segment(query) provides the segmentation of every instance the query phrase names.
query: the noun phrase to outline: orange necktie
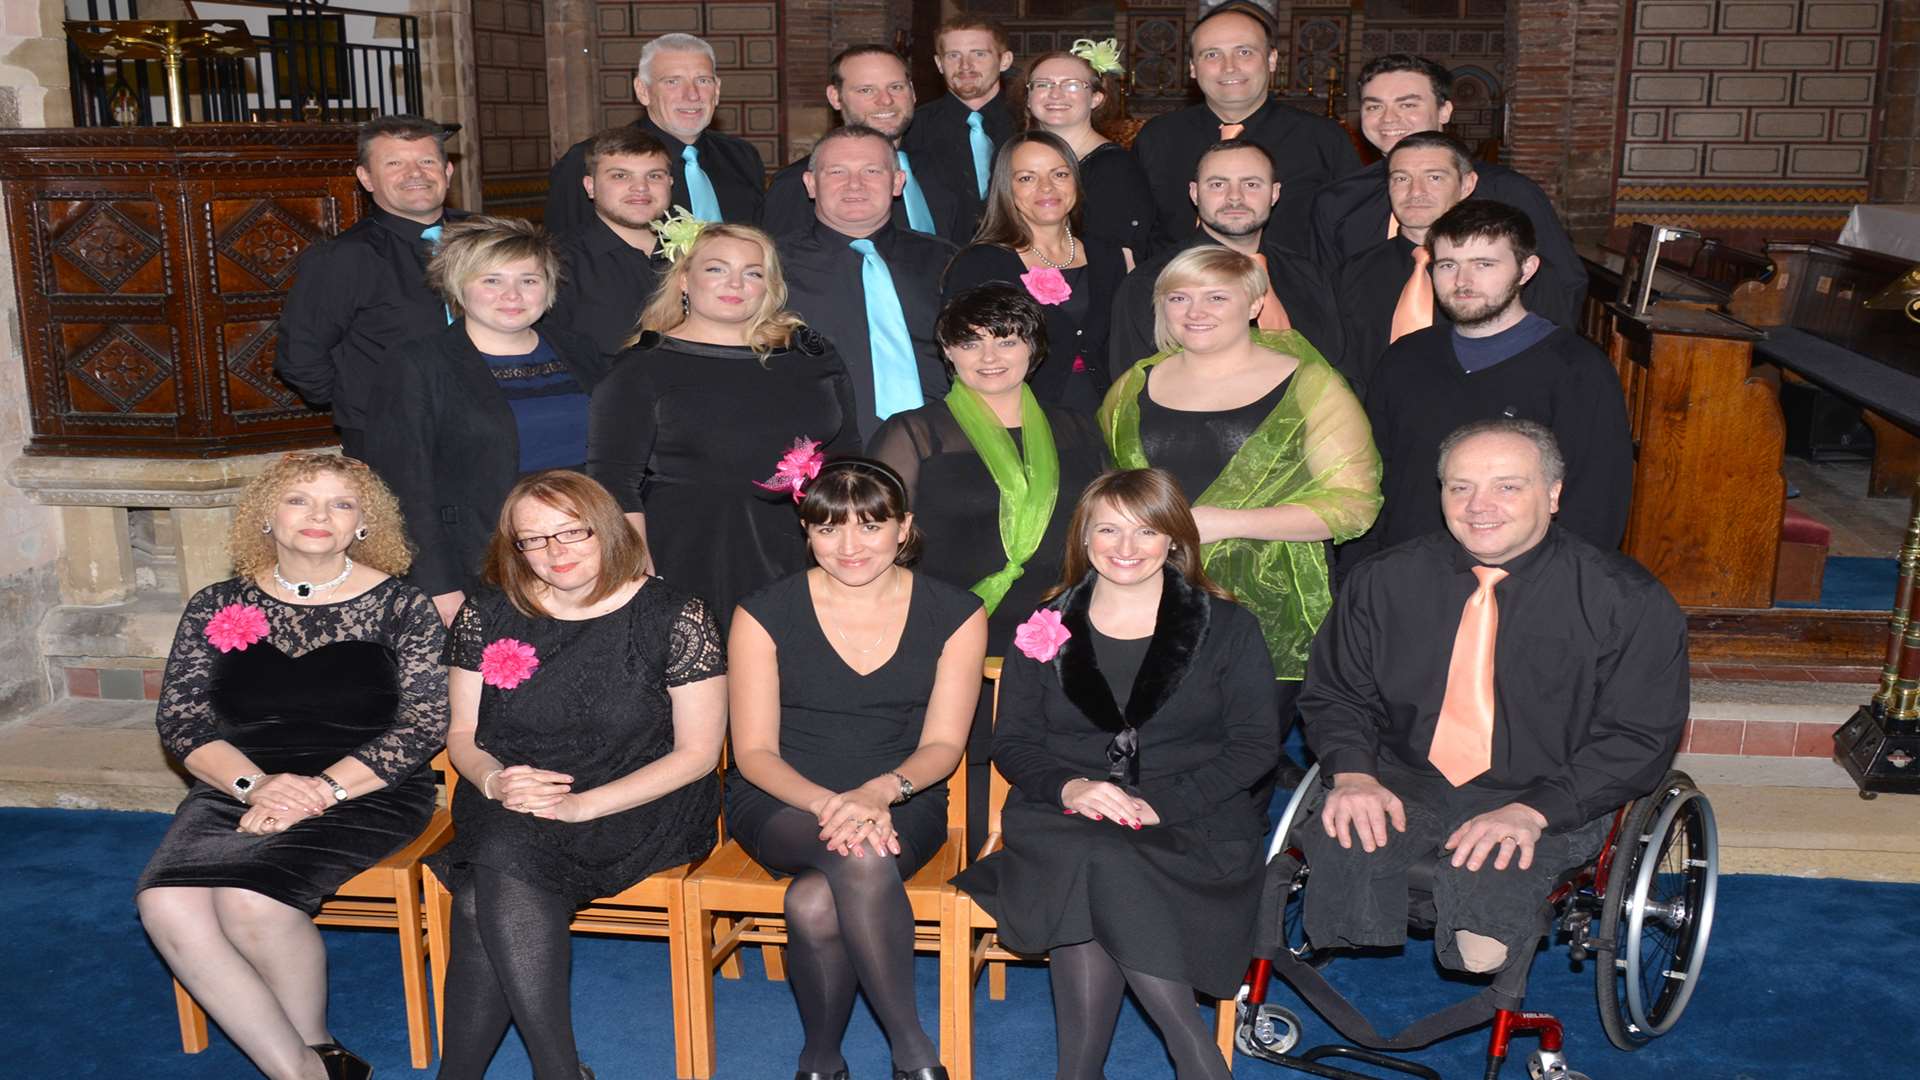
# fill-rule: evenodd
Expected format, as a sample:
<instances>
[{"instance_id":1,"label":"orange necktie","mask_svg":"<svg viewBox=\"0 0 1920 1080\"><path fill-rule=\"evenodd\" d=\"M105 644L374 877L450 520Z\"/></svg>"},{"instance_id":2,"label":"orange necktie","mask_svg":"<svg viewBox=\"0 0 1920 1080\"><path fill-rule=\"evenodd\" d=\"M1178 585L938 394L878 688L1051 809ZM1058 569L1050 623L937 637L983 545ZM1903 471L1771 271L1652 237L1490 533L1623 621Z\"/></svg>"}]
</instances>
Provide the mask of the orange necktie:
<instances>
[{"instance_id":1,"label":"orange necktie","mask_svg":"<svg viewBox=\"0 0 1920 1080\"><path fill-rule=\"evenodd\" d=\"M1264 301L1254 323L1261 329L1277 331L1292 329L1290 321L1283 305L1273 290L1269 276ZM1267 268L1267 259L1265 253L1257 253L1254 257L1264 272Z\"/></svg>"},{"instance_id":2,"label":"orange necktie","mask_svg":"<svg viewBox=\"0 0 1920 1080\"><path fill-rule=\"evenodd\" d=\"M1495 710L1494 691L1494 658L1498 616L1494 586L1508 574L1501 568L1475 565L1472 569L1480 584L1464 605L1449 665L1447 682L1428 759L1453 786L1461 787L1490 768Z\"/></svg>"},{"instance_id":3,"label":"orange necktie","mask_svg":"<svg viewBox=\"0 0 1920 1080\"><path fill-rule=\"evenodd\" d=\"M1400 231L1400 227L1396 216L1390 212L1386 230L1386 238L1391 239L1397 237Z\"/></svg>"},{"instance_id":4,"label":"orange necktie","mask_svg":"<svg viewBox=\"0 0 1920 1080\"><path fill-rule=\"evenodd\" d=\"M1433 326L1434 298L1432 282L1427 270L1431 259L1430 251L1422 244L1413 249L1414 268L1406 282L1394 309L1390 326L1390 344L1411 332Z\"/></svg>"},{"instance_id":5,"label":"orange necktie","mask_svg":"<svg viewBox=\"0 0 1920 1080\"><path fill-rule=\"evenodd\" d=\"M1231 140L1239 137L1244 130L1244 123L1223 123L1219 125L1221 141Z\"/></svg>"}]
</instances>

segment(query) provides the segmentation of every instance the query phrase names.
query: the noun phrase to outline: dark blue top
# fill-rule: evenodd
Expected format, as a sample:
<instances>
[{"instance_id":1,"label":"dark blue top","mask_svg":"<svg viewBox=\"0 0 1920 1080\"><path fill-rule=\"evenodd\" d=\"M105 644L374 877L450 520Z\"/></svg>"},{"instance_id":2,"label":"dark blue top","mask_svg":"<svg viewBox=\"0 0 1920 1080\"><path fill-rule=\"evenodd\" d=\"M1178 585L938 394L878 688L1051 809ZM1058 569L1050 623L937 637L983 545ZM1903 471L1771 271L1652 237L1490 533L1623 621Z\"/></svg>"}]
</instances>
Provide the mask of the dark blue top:
<instances>
[{"instance_id":1,"label":"dark blue top","mask_svg":"<svg viewBox=\"0 0 1920 1080\"><path fill-rule=\"evenodd\" d=\"M1474 338L1463 336L1456 325L1452 330L1454 352L1461 367L1466 373L1471 374L1490 368L1518 354L1545 339L1557 326L1552 321L1529 311L1518 324L1487 337Z\"/></svg>"},{"instance_id":2,"label":"dark blue top","mask_svg":"<svg viewBox=\"0 0 1920 1080\"><path fill-rule=\"evenodd\" d=\"M553 468L581 468L585 462L589 396L551 346L543 338L532 353L514 356L482 355L514 415L519 437L520 456L519 469L522 474Z\"/></svg>"}]
</instances>

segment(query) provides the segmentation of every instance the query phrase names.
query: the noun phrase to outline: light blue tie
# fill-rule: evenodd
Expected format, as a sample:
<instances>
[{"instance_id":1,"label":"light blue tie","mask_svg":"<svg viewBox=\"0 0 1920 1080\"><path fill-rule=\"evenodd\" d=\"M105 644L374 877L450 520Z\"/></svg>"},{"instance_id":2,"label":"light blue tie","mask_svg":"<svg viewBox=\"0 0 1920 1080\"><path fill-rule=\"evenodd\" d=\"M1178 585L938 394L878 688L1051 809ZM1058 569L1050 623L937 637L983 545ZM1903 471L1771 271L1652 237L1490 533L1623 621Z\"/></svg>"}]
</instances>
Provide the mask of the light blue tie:
<instances>
[{"instance_id":1,"label":"light blue tie","mask_svg":"<svg viewBox=\"0 0 1920 1080\"><path fill-rule=\"evenodd\" d=\"M876 415L882 420L897 412L919 407L924 403L915 356L903 309L887 265L870 239L851 240L850 247L862 256L862 279L868 320L869 344L875 396Z\"/></svg>"},{"instance_id":2,"label":"light blue tie","mask_svg":"<svg viewBox=\"0 0 1920 1080\"><path fill-rule=\"evenodd\" d=\"M932 234L936 232L931 213L923 192L914 175L906 152L901 150L896 152L899 167L906 177L902 195L906 207L909 225L912 230L923 233Z\"/></svg>"},{"instance_id":3,"label":"light blue tie","mask_svg":"<svg viewBox=\"0 0 1920 1080\"><path fill-rule=\"evenodd\" d=\"M715 190L709 178L699 164L697 148L691 144L684 147L681 155L685 164L685 180L693 217L708 222L721 222L722 216Z\"/></svg>"},{"instance_id":4,"label":"light blue tie","mask_svg":"<svg viewBox=\"0 0 1920 1080\"><path fill-rule=\"evenodd\" d=\"M429 243L431 252L436 251L440 245L443 226L440 224L436 224L421 231L421 238ZM450 305L443 305L446 315L446 320L449 325L455 320L451 312Z\"/></svg>"},{"instance_id":5,"label":"light blue tie","mask_svg":"<svg viewBox=\"0 0 1920 1080\"><path fill-rule=\"evenodd\" d=\"M979 196L984 198L986 194L991 170L993 149L991 141L983 130L982 119L979 113L971 112L966 120L969 131L969 141L973 157Z\"/></svg>"}]
</instances>

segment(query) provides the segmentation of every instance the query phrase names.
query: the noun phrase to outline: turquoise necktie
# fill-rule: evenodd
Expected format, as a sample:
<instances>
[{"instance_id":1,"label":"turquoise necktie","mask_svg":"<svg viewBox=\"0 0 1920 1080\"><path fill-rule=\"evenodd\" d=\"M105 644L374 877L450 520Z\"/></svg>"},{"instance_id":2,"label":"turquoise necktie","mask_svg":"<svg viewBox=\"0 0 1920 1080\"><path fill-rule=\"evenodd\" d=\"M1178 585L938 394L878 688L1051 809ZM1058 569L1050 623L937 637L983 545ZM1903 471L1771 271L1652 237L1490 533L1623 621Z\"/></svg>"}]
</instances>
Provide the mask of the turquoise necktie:
<instances>
[{"instance_id":1,"label":"turquoise necktie","mask_svg":"<svg viewBox=\"0 0 1920 1080\"><path fill-rule=\"evenodd\" d=\"M986 194L991 170L993 149L991 141L983 130L982 119L979 113L971 112L966 121L969 129L969 141L973 157L979 196L984 198Z\"/></svg>"},{"instance_id":2,"label":"turquoise necktie","mask_svg":"<svg viewBox=\"0 0 1920 1080\"><path fill-rule=\"evenodd\" d=\"M429 243L430 253L436 251L440 245L443 226L439 223L422 230L421 239ZM451 312L450 305L443 305L446 315L446 320L449 325L455 320Z\"/></svg>"},{"instance_id":3,"label":"turquoise necktie","mask_svg":"<svg viewBox=\"0 0 1920 1080\"><path fill-rule=\"evenodd\" d=\"M926 201L924 194L914 175L906 152L900 149L896 153L899 166L906 178L902 193L906 207L909 225L912 230L923 233L932 234L936 232L930 208Z\"/></svg>"},{"instance_id":4,"label":"turquoise necktie","mask_svg":"<svg viewBox=\"0 0 1920 1080\"><path fill-rule=\"evenodd\" d=\"M886 262L877 252L870 239L851 240L850 247L863 257L862 278L868 322L869 346L875 396L876 415L883 420L896 412L919 407L924 403L915 356L903 309Z\"/></svg>"},{"instance_id":5,"label":"turquoise necktie","mask_svg":"<svg viewBox=\"0 0 1920 1080\"><path fill-rule=\"evenodd\" d=\"M723 220L716 193L710 179L699 164L697 148L691 144L684 147L682 154L687 192L691 203L691 212L694 217L706 222L719 222Z\"/></svg>"}]
</instances>

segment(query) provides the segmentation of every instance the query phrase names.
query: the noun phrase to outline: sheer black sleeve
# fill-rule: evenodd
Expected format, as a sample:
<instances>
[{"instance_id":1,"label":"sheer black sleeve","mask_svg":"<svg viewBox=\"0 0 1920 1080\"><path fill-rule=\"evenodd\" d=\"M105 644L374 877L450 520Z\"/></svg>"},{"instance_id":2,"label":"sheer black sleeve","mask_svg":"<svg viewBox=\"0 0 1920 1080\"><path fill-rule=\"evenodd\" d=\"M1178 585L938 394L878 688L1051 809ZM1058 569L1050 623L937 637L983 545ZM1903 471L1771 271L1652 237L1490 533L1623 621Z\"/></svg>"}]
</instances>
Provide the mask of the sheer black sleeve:
<instances>
[{"instance_id":1,"label":"sheer black sleeve","mask_svg":"<svg viewBox=\"0 0 1920 1080\"><path fill-rule=\"evenodd\" d=\"M678 687L726 674L726 656L716 621L704 602L696 597L689 597L674 617L670 630L669 652L665 680L668 687Z\"/></svg>"},{"instance_id":2,"label":"sheer black sleeve","mask_svg":"<svg viewBox=\"0 0 1920 1080\"><path fill-rule=\"evenodd\" d=\"M215 649L206 636L207 623L222 606L233 601L232 582L219 582L202 589L191 598L180 621L164 671L162 688L156 715L158 734L164 749L177 760L183 760L196 749L222 738L215 724L209 693Z\"/></svg>"},{"instance_id":3,"label":"sheer black sleeve","mask_svg":"<svg viewBox=\"0 0 1920 1080\"><path fill-rule=\"evenodd\" d=\"M626 513L644 513L642 494L651 463L658 428L656 387L647 369L653 359L648 353L631 351L622 357L591 394L587 451L587 473L611 492Z\"/></svg>"},{"instance_id":4,"label":"sheer black sleeve","mask_svg":"<svg viewBox=\"0 0 1920 1080\"><path fill-rule=\"evenodd\" d=\"M439 662L446 667L455 667L471 671L479 671L485 640L486 628L485 619L472 596L463 602L447 632L445 648Z\"/></svg>"},{"instance_id":5,"label":"sheer black sleeve","mask_svg":"<svg viewBox=\"0 0 1920 1080\"><path fill-rule=\"evenodd\" d=\"M431 598L416 588L396 588L386 610L388 642L397 656L400 694L393 723L386 732L359 747L351 755L390 785L412 774L443 746L450 717L446 673L440 662L447 636Z\"/></svg>"},{"instance_id":6,"label":"sheer black sleeve","mask_svg":"<svg viewBox=\"0 0 1920 1080\"><path fill-rule=\"evenodd\" d=\"M908 506L919 505L918 476L922 463L933 454L926 422L919 414L919 409L908 413L897 414L885 420L868 444L867 455L893 468L903 480L908 497Z\"/></svg>"}]
</instances>

